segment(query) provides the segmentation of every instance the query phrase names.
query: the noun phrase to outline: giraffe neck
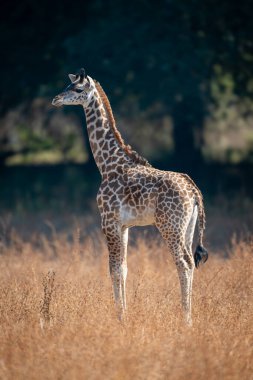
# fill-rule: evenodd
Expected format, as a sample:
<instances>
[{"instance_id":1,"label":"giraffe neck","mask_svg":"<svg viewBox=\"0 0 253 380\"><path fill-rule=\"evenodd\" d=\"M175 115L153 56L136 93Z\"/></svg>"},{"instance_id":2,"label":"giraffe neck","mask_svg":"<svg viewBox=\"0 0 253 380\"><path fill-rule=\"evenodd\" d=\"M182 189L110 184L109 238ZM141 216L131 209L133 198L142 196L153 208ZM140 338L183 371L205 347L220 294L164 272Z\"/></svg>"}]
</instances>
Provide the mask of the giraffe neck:
<instances>
[{"instance_id":1,"label":"giraffe neck","mask_svg":"<svg viewBox=\"0 0 253 380\"><path fill-rule=\"evenodd\" d=\"M130 165L132 160L131 159L124 150L116 137L111 124L110 116L108 113L98 92L96 90L87 108L84 108L86 116L87 129L91 148L95 161L102 176L108 174L112 171L122 170L122 165L126 164Z\"/></svg>"}]
</instances>

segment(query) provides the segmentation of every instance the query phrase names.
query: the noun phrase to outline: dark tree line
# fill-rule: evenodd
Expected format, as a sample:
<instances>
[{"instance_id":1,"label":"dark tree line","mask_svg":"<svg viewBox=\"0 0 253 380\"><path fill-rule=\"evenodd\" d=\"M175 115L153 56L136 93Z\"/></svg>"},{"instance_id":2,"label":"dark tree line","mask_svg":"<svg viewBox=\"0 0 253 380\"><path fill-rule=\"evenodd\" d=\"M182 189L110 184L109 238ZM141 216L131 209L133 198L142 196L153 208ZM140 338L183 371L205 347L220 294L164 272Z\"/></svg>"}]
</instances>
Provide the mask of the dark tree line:
<instances>
[{"instance_id":1,"label":"dark tree line","mask_svg":"<svg viewBox=\"0 0 253 380\"><path fill-rule=\"evenodd\" d=\"M162 0L156 1L140 0L135 2L119 1L89 1L72 4L63 0L36 2L29 0L19 2L5 3L2 8L0 41L4 58L0 61L2 77L1 106L0 110L2 115L10 108L24 99L28 100L37 95L50 95L63 86L66 73L82 66L94 77L101 81L108 91L114 107L126 98L134 94L143 110L158 99L164 104L164 111L172 116L173 122L174 153L168 153L173 163L183 169L189 166L201 164L202 159L201 148L203 136L203 119L208 113L207 105L215 101L210 90L210 82L215 76L215 67L219 66L224 73L230 73L234 83L234 92L241 97L251 97L253 89L252 83L253 73L253 39L252 2L248 0L235 1L227 0Z\"/></svg>"}]
</instances>

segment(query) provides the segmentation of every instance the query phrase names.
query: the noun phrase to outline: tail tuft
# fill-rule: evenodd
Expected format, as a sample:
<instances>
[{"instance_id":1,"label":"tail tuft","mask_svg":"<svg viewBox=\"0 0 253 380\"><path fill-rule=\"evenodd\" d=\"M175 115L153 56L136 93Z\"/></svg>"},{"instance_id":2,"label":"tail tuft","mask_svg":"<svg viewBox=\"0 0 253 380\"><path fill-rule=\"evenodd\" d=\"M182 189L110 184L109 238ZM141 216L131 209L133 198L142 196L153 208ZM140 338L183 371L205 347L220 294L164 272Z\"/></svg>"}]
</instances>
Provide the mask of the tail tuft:
<instances>
[{"instance_id":1,"label":"tail tuft","mask_svg":"<svg viewBox=\"0 0 253 380\"><path fill-rule=\"evenodd\" d=\"M208 253L206 249L203 246L199 245L198 245L196 249L196 251L194 255L195 267L198 268L200 263L202 262L203 264L207 261L208 257Z\"/></svg>"}]
</instances>

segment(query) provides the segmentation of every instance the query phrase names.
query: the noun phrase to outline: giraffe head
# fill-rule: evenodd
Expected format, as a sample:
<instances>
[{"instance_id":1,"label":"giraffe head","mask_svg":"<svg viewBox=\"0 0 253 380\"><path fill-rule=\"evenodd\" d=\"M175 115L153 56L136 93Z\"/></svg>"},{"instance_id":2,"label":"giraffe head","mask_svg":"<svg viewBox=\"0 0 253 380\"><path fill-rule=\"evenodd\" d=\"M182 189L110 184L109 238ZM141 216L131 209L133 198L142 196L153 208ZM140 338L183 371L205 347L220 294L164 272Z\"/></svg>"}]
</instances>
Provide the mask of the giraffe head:
<instances>
[{"instance_id":1,"label":"giraffe head","mask_svg":"<svg viewBox=\"0 0 253 380\"><path fill-rule=\"evenodd\" d=\"M69 74L69 76L71 83L63 92L58 95L53 99L52 104L57 107L64 105L82 105L85 107L88 105L91 99L94 92L95 86L93 81L90 77L85 75L85 69L81 69L77 74Z\"/></svg>"}]
</instances>

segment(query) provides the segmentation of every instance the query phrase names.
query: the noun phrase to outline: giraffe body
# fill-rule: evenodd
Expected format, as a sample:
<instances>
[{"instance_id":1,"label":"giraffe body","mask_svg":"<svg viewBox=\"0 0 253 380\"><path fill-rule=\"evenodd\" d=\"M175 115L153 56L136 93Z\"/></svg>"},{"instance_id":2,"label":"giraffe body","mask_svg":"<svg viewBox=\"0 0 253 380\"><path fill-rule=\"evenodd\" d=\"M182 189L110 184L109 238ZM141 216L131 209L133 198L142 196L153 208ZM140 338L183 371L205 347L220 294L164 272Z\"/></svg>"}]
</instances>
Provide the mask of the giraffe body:
<instances>
[{"instance_id":1,"label":"giraffe body","mask_svg":"<svg viewBox=\"0 0 253 380\"><path fill-rule=\"evenodd\" d=\"M181 287L182 303L187 323L191 324L191 297L194 266L198 267L200 261L206 262L208 255L203 246L202 241L205 219L202 195L193 181L185 174L159 170L154 168L143 158L125 144L116 127L109 101L100 85L89 77L85 77L84 71L81 70L79 74L70 74L71 84L64 92L54 98L53 104L57 106L64 104L79 104L84 107L90 144L97 165L102 177L102 181L96 198L101 216L102 229L106 237L109 253L109 264L116 304L121 318L126 307L127 248L128 238L128 229L133 226L155 225L166 242L177 268ZM199 222L199 245L194 257L192 253L192 244L197 218Z\"/></svg>"}]
</instances>

